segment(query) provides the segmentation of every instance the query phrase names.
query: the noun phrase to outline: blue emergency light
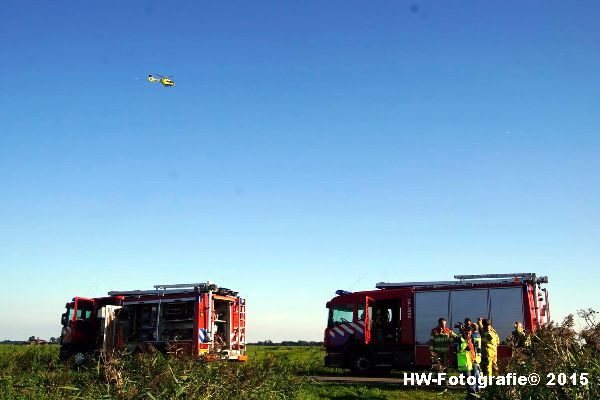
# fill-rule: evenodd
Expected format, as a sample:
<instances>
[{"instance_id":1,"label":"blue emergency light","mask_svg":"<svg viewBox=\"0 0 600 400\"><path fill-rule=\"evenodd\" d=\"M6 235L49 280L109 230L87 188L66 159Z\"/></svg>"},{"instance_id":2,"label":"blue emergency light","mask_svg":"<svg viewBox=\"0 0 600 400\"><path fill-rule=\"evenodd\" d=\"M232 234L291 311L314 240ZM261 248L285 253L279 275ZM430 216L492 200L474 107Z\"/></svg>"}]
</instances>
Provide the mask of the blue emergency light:
<instances>
[{"instance_id":1,"label":"blue emergency light","mask_svg":"<svg viewBox=\"0 0 600 400\"><path fill-rule=\"evenodd\" d=\"M346 295L351 294L353 293L345 290L338 290L334 293L336 293L336 295Z\"/></svg>"}]
</instances>

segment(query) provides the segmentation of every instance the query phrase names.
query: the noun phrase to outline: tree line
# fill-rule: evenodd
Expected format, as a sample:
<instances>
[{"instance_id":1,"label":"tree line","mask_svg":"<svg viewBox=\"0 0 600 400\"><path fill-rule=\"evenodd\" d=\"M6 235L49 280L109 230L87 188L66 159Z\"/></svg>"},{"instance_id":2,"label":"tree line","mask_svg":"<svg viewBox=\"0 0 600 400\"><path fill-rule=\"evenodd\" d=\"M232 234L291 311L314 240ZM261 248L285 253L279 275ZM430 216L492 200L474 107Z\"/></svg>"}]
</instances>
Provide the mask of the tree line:
<instances>
[{"instance_id":1,"label":"tree line","mask_svg":"<svg viewBox=\"0 0 600 400\"><path fill-rule=\"evenodd\" d=\"M264 341L260 341L253 343L248 343L249 345L262 346L323 346L323 341L307 341L303 340L293 341L288 341L274 342L270 340L266 340Z\"/></svg>"}]
</instances>

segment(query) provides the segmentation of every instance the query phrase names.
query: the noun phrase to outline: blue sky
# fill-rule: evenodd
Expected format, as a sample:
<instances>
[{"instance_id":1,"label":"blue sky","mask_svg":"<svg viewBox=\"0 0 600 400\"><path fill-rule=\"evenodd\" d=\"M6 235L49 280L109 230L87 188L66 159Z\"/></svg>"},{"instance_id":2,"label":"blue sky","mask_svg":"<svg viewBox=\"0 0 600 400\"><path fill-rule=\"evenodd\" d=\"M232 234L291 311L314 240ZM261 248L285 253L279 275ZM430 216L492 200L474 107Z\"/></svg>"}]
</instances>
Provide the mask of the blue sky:
<instances>
[{"instance_id":1,"label":"blue sky","mask_svg":"<svg viewBox=\"0 0 600 400\"><path fill-rule=\"evenodd\" d=\"M370 289L379 281L447 280L455 274L530 271L549 276L554 318L559 319L581 307L600 307L596 294L599 275L600 204L600 73L600 2L565 2L352 1L258 2L10 2L0 9L0 73L3 80L0 107L0 250L2 338L56 337L64 302L75 295L101 295L112 289L150 288L153 284L211 280L240 291L248 300L249 340L321 339L326 317L324 305L337 288ZM168 90L145 80L148 73L173 75L177 86Z\"/></svg>"}]
</instances>

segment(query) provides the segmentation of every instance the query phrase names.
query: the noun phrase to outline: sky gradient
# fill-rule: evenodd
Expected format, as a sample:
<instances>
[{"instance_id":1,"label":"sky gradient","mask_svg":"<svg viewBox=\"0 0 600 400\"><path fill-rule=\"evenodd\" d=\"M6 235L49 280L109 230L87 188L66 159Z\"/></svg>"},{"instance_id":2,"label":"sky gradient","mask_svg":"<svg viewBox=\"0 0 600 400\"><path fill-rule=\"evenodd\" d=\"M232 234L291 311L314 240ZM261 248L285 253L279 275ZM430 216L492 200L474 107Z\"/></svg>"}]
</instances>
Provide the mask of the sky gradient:
<instances>
[{"instance_id":1,"label":"sky gradient","mask_svg":"<svg viewBox=\"0 0 600 400\"><path fill-rule=\"evenodd\" d=\"M396 1L214 2L38 2L6 1L0 11L0 74L3 80L0 102L0 307L2 339L58 336L64 303L75 295L98 296L115 289L144 289L160 283L212 281L239 291L248 301L248 340L322 340L326 320L325 303L337 289L366 290L380 281L449 280L454 274L524 272L548 275L553 317L557 320L580 308L598 307L600 220L600 2L520 2ZM145 81L148 74L173 75L177 86L168 89Z\"/></svg>"}]
</instances>

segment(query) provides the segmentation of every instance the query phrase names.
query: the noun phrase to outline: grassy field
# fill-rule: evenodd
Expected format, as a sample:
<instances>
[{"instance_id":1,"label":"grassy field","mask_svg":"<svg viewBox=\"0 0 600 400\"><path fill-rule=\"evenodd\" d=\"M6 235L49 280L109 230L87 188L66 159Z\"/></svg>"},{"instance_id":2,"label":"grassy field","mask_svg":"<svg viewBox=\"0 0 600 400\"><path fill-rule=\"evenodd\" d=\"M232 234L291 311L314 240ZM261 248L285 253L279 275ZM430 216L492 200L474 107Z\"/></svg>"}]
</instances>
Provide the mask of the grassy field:
<instances>
[{"instance_id":1,"label":"grassy field","mask_svg":"<svg viewBox=\"0 0 600 400\"><path fill-rule=\"evenodd\" d=\"M345 400L356 399L429 399L433 398L456 399L465 397L461 390L439 395L434 391L392 387L381 387L315 382L310 376L327 374L332 375L346 373L346 371L326 369L322 366L323 350L318 347L264 347L254 346L249 348L250 361L244 364L230 363L205 363L196 359L165 357L159 354L148 354L134 357L128 356L116 359L106 365L91 361L84 369L74 370L58 362L58 346L30 346L0 345L0 399L58 399L67 398L90 399L168 399L183 398L206 399L211 398L234 399L317 399Z\"/></svg>"}]
</instances>

